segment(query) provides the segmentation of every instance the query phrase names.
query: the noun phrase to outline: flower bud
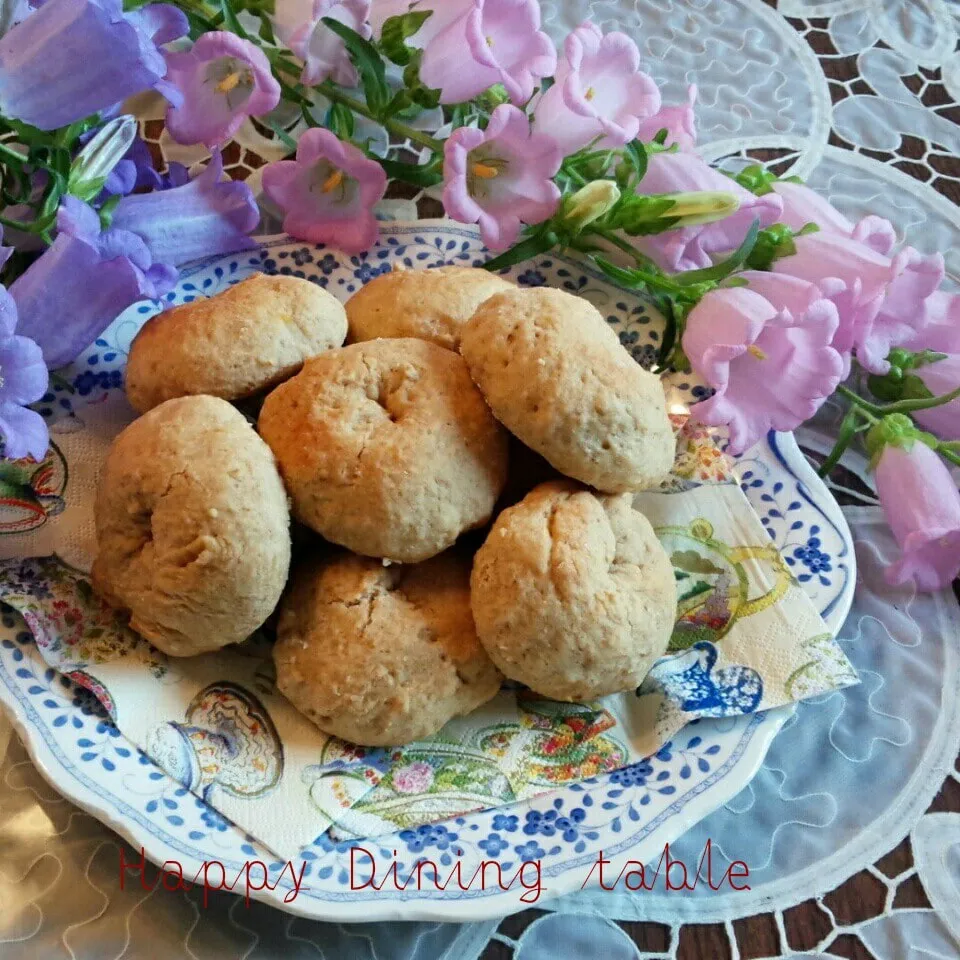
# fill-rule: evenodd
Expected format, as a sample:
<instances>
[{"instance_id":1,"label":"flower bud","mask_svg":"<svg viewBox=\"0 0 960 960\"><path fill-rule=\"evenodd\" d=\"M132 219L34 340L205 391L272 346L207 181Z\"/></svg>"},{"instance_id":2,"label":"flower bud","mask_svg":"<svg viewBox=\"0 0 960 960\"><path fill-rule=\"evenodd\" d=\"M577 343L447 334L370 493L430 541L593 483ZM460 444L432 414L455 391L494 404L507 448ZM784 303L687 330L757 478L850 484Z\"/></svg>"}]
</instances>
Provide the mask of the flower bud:
<instances>
[{"instance_id":1,"label":"flower bud","mask_svg":"<svg viewBox=\"0 0 960 960\"><path fill-rule=\"evenodd\" d=\"M724 219L738 210L741 203L734 194L723 191L698 191L694 192L684 192L665 195L664 198L672 200L674 205L667 211L666 216L679 219L678 227L701 225Z\"/></svg>"},{"instance_id":2,"label":"flower bud","mask_svg":"<svg viewBox=\"0 0 960 960\"><path fill-rule=\"evenodd\" d=\"M566 199L562 225L574 232L579 232L585 226L606 214L620 199L621 193L615 182L608 180L596 180L587 184Z\"/></svg>"},{"instance_id":3,"label":"flower bud","mask_svg":"<svg viewBox=\"0 0 960 960\"><path fill-rule=\"evenodd\" d=\"M105 124L89 142L79 152L71 165L68 181L68 192L85 201L91 200L100 192L107 177L130 148L137 134L137 123L131 115L123 115Z\"/></svg>"}]
</instances>

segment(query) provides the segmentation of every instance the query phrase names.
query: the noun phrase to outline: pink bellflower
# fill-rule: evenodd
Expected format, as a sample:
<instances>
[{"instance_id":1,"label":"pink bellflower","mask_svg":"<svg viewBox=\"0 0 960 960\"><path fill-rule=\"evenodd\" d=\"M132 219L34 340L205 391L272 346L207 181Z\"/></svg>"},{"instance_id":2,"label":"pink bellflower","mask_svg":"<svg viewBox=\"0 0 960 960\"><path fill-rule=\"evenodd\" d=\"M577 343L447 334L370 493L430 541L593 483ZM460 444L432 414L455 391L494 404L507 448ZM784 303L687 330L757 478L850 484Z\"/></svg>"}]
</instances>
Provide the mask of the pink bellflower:
<instances>
[{"instance_id":1,"label":"pink bellflower","mask_svg":"<svg viewBox=\"0 0 960 960\"><path fill-rule=\"evenodd\" d=\"M168 78L182 94L183 104L169 106L166 117L166 127L177 142L188 144L202 143L211 148L221 145L232 137L247 116L258 116L269 112L279 104L280 89L264 53L252 43L226 31L217 31L201 35L189 51L167 53Z\"/></svg>"},{"instance_id":2,"label":"pink bellflower","mask_svg":"<svg viewBox=\"0 0 960 960\"><path fill-rule=\"evenodd\" d=\"M522 106L532 97L537 80L555 73L557 60L556 49L548 35L540 30L541 14L539 0L473 0L464 13L433 36L424 48L420 77L426 86L440 90L442 103L460 103L471 99L496 84L503 84L512 103Z\"/></svg>"},{"instance_id":3,"label":"pink bellflower","mask_svg":"<svg viewBox=\"0 0 960 960\"><path fill-rule=\"evenodd\" d=\"M911 351L931 350L946 353L960 353L960 294L950 294L943 291L936 291L924 302L925 320L911 336L900 345Z\"/></svg>"},{"instance_id":4,"label":"pink bellflower","mask_svg":"<svg viewBox=\"0 0 960 960\"><path fill-rule=\"evenodd\" d=\"M373 208L386 192L386 176L381 165L367 158L357 147L339 140L331 131L313 127L303 134L298 143L296 160L273 162L264 169L262 181L265 194L285 211L283 230L295 237L317 243L325 243L349 253L360 253L376 243L379 231Z\"/></svg>"},{"instance_id":5,"label":"pink bellflower","mask_svg":"<svg viewBox=\"0 0 960 960\"><path fill-rule=\"evenodd\" d=\"M188 21L182 12L169 4L152 4L124 14L120 0L49 0L0 38L0 115L20 120L44 130L53 130L107 109L130 96L153 88L175 103L180 103L180 93L166 80L167 66L158 46L188 33Z\"/></svg>"},{"instance_id":6,"label":"pink bellflower","mask_svg":"<svg viewBox=\"0 0 960 960\"><path fill-rule=\"evenodd\" d=\"M682 104L661 106L658 112L642 121L635 137L645 142L651 142L660 131L665 129L667 133L664 146L676 145L681 151L688 152L693 151L696 141L695 108L697 93L696 85L688 86L687 101Z\"/></svg>"},{"instance_id":7,"label":"pink bellflower","mask_svg":"<svg viewBox=\"0 0 960 960\"><path fill-rule=\"evenodd\" d=\"M624 34L615 32L604 35L598 26L588 21L569 34L564 45L564 56L558 65L553 84L542 97L536 107L534 124L537 129L553 136L565 154L569 155L595 141L598 149L619 147L635 139L642 121L657 113L660 107L660 93L654 81L640 70L640 54L634 41Z\"/></svg>"},{"instance_id":8,"label":"pink bellflower","mask_svg":"<svg viewBox=\"0 0 960 960\"><path fill-rule=\"evenodd\" d=\"M560 191L552 179L558 171L563 158L562 150L549 134L532 132L526 113L511 105L504 104L493 110L486 130L465 126L455 130L445 143L443 205L448 216L464 223L479 223L483 239L488 248L495 251L505 250L517 241L522 223L537 224L551 217L560 205Z\"/></svg>"},{"instance_id":9,"label":"pink bellflower","mask_svg":"<svg viewBox=\"0 0 960 960\"><path fill-rule=\"evenodd\" d=\"M815 223L822 232L833 233L856 241L883 255L889 255L896 241L895 231L890 221L874 215L868 215L855 224L834 207L828 200L812 189L804 185L787 181L776 181L771 184L771 189L784 200L780 221L793 230L798 231L808 224Z\"/></svg>"},{"instance_id":10,"label":"pink bellflower","mask_svg":"<svg viewBox=\"0 0 960 960\"><path fill-rule=\"evenodd\" d=\"M112 227L135 233L148 247L154 261L170 264L176 267L204 256L230 253L258 246L249 236L259 222L259 211L250 187L242 182L223 178L223 163L219 151L215 151L205 170L184 184L168 189L130 195L121 199L114 210Z\"/></svg>"},{"instance_id":11,"label":"pink bellflower","mask_svg":"<svg viewBox=\"0 0 960 960\"><path fill-rule=\"evenodd\" d=\"M371 10L371 0L282 0L276 4L276 11L272 19L277 34L303 62L302 82L313 85L331 79L338 84L349 87L357 86L359 78L343 40L321 21L325 18L336 20L366 39L371 38L371 27L368 21Z\"/></svg>"},{"instance_id":12,"label":"pink bellflower","mask_svg":"<svg viewBox=\"0 0 960 960\"><path fill-rule=\"evenodd\" d=\"M3 456L9 459L18 459L29 456L39 463L47 452L49 436L45 422L39 413L29 409L26 405L40 400L46 392L49 384L49 375L39 346L26 336L16 334L17 324L17 309L14 299L6 289L0 286L0 434L3 438Z\"/></svg>"},{"instance_id":13,"label":"pink bellflower","mask_svg":"<svg viewBox=\"0 0 960 960\"><path fill-rule=\"evenodd\" d=\"M831 344L838 324L837 310L829 300L809 298L807 305L797 291L788 294L797 312L775 306L766 297L746 287L716 289L706 294L688 316L682 345L694 371L716 392L690 409L692 419L713 426L725 424L729 427L730 452L736 455L750 448L770 430L791 431L814 414L840 383L843 361Z\"/></svg>"},{"instance_id":14,"label":"pink bellflower","mask_svg":"<svg viewBox=\"0 0 960 960\"><path fill-rule=\"evenodd\" d=\"M772 193L757 197L711 166L695 153L677 152L659 152L650 156L647 171L637 192L645 195L708 192L721 192L735 197L739 205L735 212L721 220L678 228L659 234L634 238L635 245L663 269L676 272L703 268L712 265L712 255L735 250L744 239L752 223L758 219L761 227L766 227L777 221L782 209L782 200Z\"/></svg>"},{"instance_id":15,"label":"pink bellflower","mask_svg":"<svg viewBox=\"0 0 960 960\"><path fill-rule=\"evenodd\" d=\"M933 591L946 588L960 573L960 492L944 461L925 442L907 416L896 415L887 417L867 434L867 445L874 457L876 487L886 519L900 547L900 558L885 570L887 582L898 587L912 581L919 591Z\"/></svg>"},{"instance_id":16,"label":"pink bellflower","mask_svg":"<svg viewBox=\"0 0 960 960\"><path fill-rule=\"evenodd\" d=\"M840 326L834 346L843 354L855 349L859 361L870 372L884 374L889 368L886 358L892 346L901 345L929 322L925 307L926 301L939 287L944 275L943 257L939 254L923 255L908 247L890 258L851 238L825 230L795 238L795 254L774 261L771 271L798 277L819 285L839 308Z\"/></svg>"},{"instance_id":17,"label":"pink bellflower","mask_svg":"<svg viewBox=\"0 0 960 960\"><path fill-rule=\"evenodd\" d=\"M74 197L64 196L57 217L57 234L53 243L10 287L19 314L18 333L37 341L48 367L56 368L72 361L129 305L143 298L157 299L174 287L177 270L168 264L155 263L145 242L134 233L116 227L102 232L99 217L91 207Z\"/></svg>"}]
</instances>

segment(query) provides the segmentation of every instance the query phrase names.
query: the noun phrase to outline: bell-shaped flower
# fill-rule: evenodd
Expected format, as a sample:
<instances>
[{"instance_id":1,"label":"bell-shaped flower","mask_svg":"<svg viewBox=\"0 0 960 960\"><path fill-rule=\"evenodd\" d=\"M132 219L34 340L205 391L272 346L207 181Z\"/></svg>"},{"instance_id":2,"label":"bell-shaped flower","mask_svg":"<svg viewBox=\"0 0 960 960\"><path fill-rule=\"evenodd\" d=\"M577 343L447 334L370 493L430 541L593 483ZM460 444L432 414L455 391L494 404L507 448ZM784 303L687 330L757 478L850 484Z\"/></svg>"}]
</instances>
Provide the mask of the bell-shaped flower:
<instances>
[{"instance_id":1,"label":"bell-shaped flower","mask_svg":"<svg viewBox=\"0 0 960 960\"><path fill-rule=\"evenodd\" d=\"M166 81L167 65L158 45L187 34L188 26L185 14L169 4L152 4L125 15L120 0L49 0L0 39L0 115L20 120L44 130L56 129L104 110L134 94L153 88L175 103L180 101L179 92Z\"/></svg>"},{"instance_id":2,"label":"bell-shaped flower","mask_svg":"<svg viewBox=\"0 0 960 960\"><path fill-rule=\"evenodd\" d=\"M285 211L283 230L295 237L317 243L325 243L349 253L360 253L376 243L379 231L373 208L386 192L386 176L382 167L353 145L343 142L328 130L313 127L300 137L295 161L280 161L269 164L264 170L262 178L263 188L268 197Z\"/></svg>"},{"instance_id":3,"label":"bell-shaped flower","mask_svg":"<svg viewBox=\"0 0 960 960\"><path fill-rule=\"evenodd\" d=\"M220 152L215 150L209 164L199 175L181 186L127 196L120 200L114 211L112 226L136 234L148 247L154 261L170 264L176 267L204 256L230 253L258 246L249 236L259 222L259 209L248 184L223 177L223 164Z\"/></svg>"},{"instance_id":4,"label":"bell-shaped flower","mask_svg":"<svg viewBox=\"0 0 960 960\"><path fill-rule=\"evenodd\" d=\"M227 31L216 31L201 35L189 51L166 54L170 80L182 94L182 104L169 106L166 116L166 127L177 142L187 144L202 143L211 148L221 145L233 136L247 116L259 116L273 110L280 101L280 88L263 51L249 41Z\"/></svg>"},{"instance_id":5,"label":"bell-shaped flower","mask_svg":"<svg viewBox=\"0 0 960 960\"><path fill-rule=\"evenodd\" d=\"M886 569L885 576L890 585L902 585L912 581L919 591L932 591L947 588L960 573L960 492L945 463L928 444L905 415L887 416L867 434L867 444L875 463L875 483L885 517L900 547L900 558Z\"/></svg>"},{"instance_id":6,"label":"bell-shaped flower","mask_svg":"<svg viewBox=\"0 0 960 960\"><path fill-rule=\"evenodd\" d=\"M503 104L493 111L486 129L462 127L454 131L445 143L443 205L448 216L464 223L479 223L484 243L493 251L505 250L517 241L522 223L537 224L552 217L559 205L560 191L552 179L558 171L563 158L562 151L550 134L532 132L526 113L511 105Z\"/></svg>"},{"instance_id":7,"label":"bell-shaped flower","mask_svg":"<svg viewBox=\"0 0 960 960\"><path fill-rule=\"evenodd\" d=\"M838 325L837 310L829 300L813 299L803 308L802 297L793 295L799 312L776 308L770 301L748 287L719 288L707 293L689 314L681 344L692 368L715 393L692 407L690 413L694 420L713 426L728 425L731 453L738 454L750 448L770 430L791 431L813 415L839 384L844 362L831 344Z\"/></svg>"},{"instance_id":8,"label":"bell-shaped flower","mask_svg":"<svg viewBox=\"0 0 960 960\"><path fill-rule=\"evenodd\" d=\"M66 196L62 199L57 219L57 234L53 243L10 287L19 315L18 333L35 341L41 349L46 366L55 368L70 362L100 334L116 316L134 302L145 297L155 299L172 288L178 272L168 264L154 263L145 241L131 232L114 228L102 232L97 212L77 198Z\"/></svg>"},{"instance_id":9,"label":"bell-shaped flower","mask_svg":"<svg viewBox=\"0 0 960 960\"><path fill-rule=\"evenodd\" d=\"M669 271L683 271L708 267L713 263L712 255L734 250L741 244L754 221L759 220L761 227L767 227L778 220L782 207L782 200L773 193L758 197L746 190L730 178L712 167L696 154L681 152L657 152L649 157L647 170L636 192L646 195L697 192L723 193L731 195L739 201L737 210L723 219L708 223L683 227L658 234L634 238L635 245L662 268Z\"/></svg>"},{"instance_id":10,"label":"bell-shaped flower","mask_svg":"<svg viewBox=\"0 0 960 960\"><path fill-rule=\"evenodd\" d=\"M646 142L652 141L661 130L667 130L664 146L677 145L680 150L688 152L693 150L696 142L695 107L697 95L697 85L688 86L687 101L682 104L665 104L652 116L642 121L636 135L637 139Z\"/></svg>"},{"instance_id":11,"label":"bell-shaped flower","mask_svg":"<svg viewBox=\"0 0 960 960\"><path fill-rule=\"evenodd\" d=\"M553 84L542 97L536 107L534 120L535 128L554 137L566 156L595 141L598 149L621 147L636 137L642 121L656 113L660 107L660 93L654 81L640 70L640 54L635 42L623 33L604 33L588 20L569 34L564 45L564 56L559 62Z\"/></svg>"},{"instance_id":12,"label":"bell-shaped flower","mask_svg":"<svg viewBox=\"0 0 960 960\"><path fill-rule=\"evenodd\" d=\"M522 105L531 98L537 80L553 74L557 63L556 49L548 35L540 30L541 12L538 0L473 0L464 13L431 38L424 49L419 77L426 86L440 90L442 103L457 103L469 100L496 84L502 84L513 104Z\"/></svg>"},{"instance_id":13,"label":"bell-shaped flower","mask_svg":"<svg viewBox=\"0 0 960 960\"><path fill-rule=\"evenodd\" d=\"M304 63L301 81L311 85L331 79L338 84L349 87L357 86L359 78L343 40L321 21L325 18L330 18L346 26L365 39L369 39L372 32L368 20L371 10L371 0L281 0L277 5L272 20L277 34Z\"/></svg>"}]
</instances>

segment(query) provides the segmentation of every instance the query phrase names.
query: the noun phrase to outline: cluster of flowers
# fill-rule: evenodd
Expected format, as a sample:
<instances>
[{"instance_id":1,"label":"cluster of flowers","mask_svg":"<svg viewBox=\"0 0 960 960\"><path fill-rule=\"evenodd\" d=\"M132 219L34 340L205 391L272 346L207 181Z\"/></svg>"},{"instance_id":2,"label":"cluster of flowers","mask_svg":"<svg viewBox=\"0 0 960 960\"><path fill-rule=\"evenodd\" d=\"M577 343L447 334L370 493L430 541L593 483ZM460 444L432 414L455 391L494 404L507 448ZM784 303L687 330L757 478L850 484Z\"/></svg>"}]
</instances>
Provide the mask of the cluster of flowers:
<instances>
[{"instance_id":1,"label":"cluster of flowers","mask_svg":"<svg viewBox=\"0 0 960 960\"><path fill-rule=\"evenodd\" d=\"M630 37L585 23L569 34L559 54L541 28L538 0L222 0L216 9L201 0L148 4L116 0L20 0L0 41L0 220L17 247L0 287L0 426L7 456L42 456L48 442L42 419L28 407L47 389L47 370L69 362L130 302L169 291L181 264L195 257L245 248L260 216L248 187L224 180L218 151L250 116L277 130L292 154L262 171L263 193L284 212L288 233L357 253L377 241L376 206L393 178L438 191L448 217L478 225L496 270L556 247L581 251L612 277L653 299L668 318L661 362L692 369L715 392L690 410L700 422L728 427L732 453L745 451L770 429L792 431L838 393L849 405L828 470L859 433L873 458L879 492L903 551L889 578L935 590L960 572L960 493L946 463L960 465L960 297L943 291L944 259L897 246L893 225L874 215L853 224L811 189L753 166L731 175L709 166L695 151L694 87L683 104L664 104ZM214 160L193 180L175 165L161 177L118 103L149 88L168 99L167 129L176 140L210 147ZM295 144L272 120L281 101L298 108L308 127Z\"/></svg>"}]
</instances>

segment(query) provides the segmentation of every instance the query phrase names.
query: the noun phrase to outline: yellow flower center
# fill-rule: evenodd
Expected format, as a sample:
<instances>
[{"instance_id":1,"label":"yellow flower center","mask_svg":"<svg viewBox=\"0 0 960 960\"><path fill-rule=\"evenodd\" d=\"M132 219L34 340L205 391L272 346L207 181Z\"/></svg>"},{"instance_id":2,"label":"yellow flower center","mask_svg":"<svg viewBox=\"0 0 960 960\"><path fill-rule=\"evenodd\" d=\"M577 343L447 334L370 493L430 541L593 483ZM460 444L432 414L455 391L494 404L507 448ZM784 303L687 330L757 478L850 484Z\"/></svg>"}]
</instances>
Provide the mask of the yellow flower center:
<instances>
[{"instance_id":1,"label":"yellow flower center","mask_svg":"<svg viewBox=\"0 0 960 960\"><path fill-rule=\"evenodd\" d=\"M485 38L487 46L492 48L494 46L494 42L492 37L490 35Z\"/></svg>"},{"instance_id":2,"label":"yellow flower center","mask_svg":"<svg viewBox=\"0 0 960 960\"><path fill-rule=\"evenodd\" d=\"M588 87L584 95L585 100L591 101L595 98L596 93L593 87Z\"/></svg>"},{"instance_id":3,"label":"yellow flower center","mask_svg":"<svg viewBox=\"0 0 960 960\"><path fill-rule=\"evenodd\" d=\"M472 167L472 171L474 176L480 179L487 180L492 179L498 176L499 172L496 166L481 162L475 162Z\"/></svg>"},{"instance_id":4,"label":"yellow flower center","mask_svg":"<svg viewBox=\"0 0 960 960\"><path fill-rule=\"evenodd\" d=\"M225 77L217 84L215 89L217 93L228 94L238 86L244 80L244 71L237 70L232 72Z\"/></svg>"},{"instance_id":5,"label":"yellow flower center","mask_svg":"<svg viewBox=\"0 0 960 960\"><path fill-rule=\"evenodd\" d=\"M754 344L747 347L747 352L758 360L767 360L767 355L759 348Z\"/></svg>"},{"instance_id":6,"label":"yellow flower center","mask_svg":"<svg viewBox=\"0 0 960 960\"><path fill-rule=\"evenodd\" d=\"M321 187L322 193L328 193L340 186L343 183L344 175L342 171L338 169L334 169L325 180Z\"/></svg>"}]
</instances>

